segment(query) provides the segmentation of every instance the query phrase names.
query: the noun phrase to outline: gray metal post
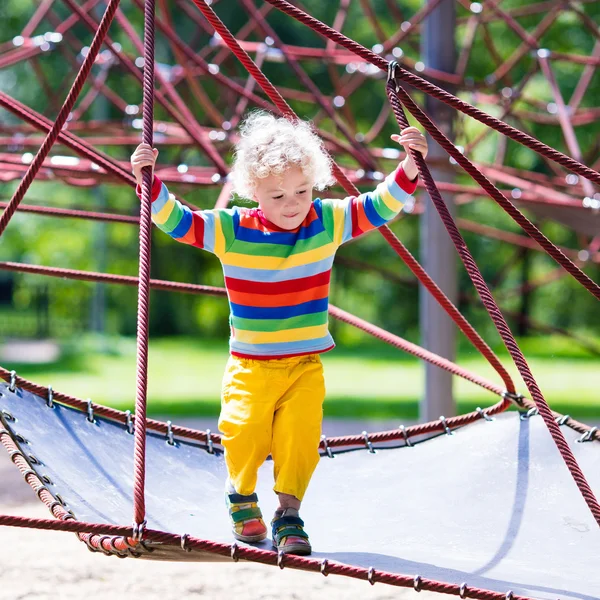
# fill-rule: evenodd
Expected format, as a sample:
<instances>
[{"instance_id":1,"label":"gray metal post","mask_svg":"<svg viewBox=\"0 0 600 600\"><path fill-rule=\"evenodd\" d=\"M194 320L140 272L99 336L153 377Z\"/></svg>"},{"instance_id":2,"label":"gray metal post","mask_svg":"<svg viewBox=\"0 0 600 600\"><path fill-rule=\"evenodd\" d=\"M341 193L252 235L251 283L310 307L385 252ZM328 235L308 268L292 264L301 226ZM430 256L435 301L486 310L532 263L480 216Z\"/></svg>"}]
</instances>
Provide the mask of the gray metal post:
<instances>
[{"instance_id":1,"label":"gray metal post","mask_svg":"<svg viewBox=\"0 0 600 600\"><path fill-rule=\"evenodd\" d=\"M90 330L102 337L105 333L106 319L106 285L101 283L96 283L93 289L90 310ZM107 269L107 224L100 221L94 224L94 231L93 250L96 263L96 271L104 273ZM100 121L107 121L109 114L108 100L100 93L94 100L91 108L93 119ZM98 185L92 191L92 195L95 200L95 211L104 212L107 204L105 191ZM105 2L101 2L96 8L96 17L100 20L106 8ZM104 351L104 343L102 341L100 350Z\"/></svg>"},{"instance_id":2,"label":"gray metal post","mask_svg":"<svg viewBox=\"0 0 600 600\"><path fill-rule=\"evenodd\" d=\"M456 303L457 293L457 255L452 243L429 196L424 194L426 209L421 218L420 255L424 268L451 300ZM425 20L421 44L421 52L425 66L448 72L454 72L456 63L455 37L455 0L444 0ZM421 287L420 298L420 322L422 346L451 360L455 358L456 326L425 289ZM451 374L426 363L425 370L425 393L421 402L420 419L426 421L456 414L456 406L453 395ZM432 175L436 181L452 182L453 178L447 154L429 137L430 149L428 159ZM430 117L449 138L453 139L453 110L442 103L427 96L425 108ZM453 198L445 193L444 200L453 213Z\"/></svg>"}]
</instances>

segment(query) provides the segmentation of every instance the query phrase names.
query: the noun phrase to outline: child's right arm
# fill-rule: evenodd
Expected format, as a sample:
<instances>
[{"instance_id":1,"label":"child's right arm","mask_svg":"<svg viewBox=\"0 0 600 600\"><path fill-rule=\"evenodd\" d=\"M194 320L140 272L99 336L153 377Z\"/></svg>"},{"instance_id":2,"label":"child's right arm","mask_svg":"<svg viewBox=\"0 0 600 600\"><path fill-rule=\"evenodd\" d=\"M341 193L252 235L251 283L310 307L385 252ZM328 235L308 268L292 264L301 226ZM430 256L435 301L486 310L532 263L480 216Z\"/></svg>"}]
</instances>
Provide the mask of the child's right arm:
<instances>
[{"instance_id":1,"label":"child's right arm","mask_svg":"<svg viewBox=\"0 0 600 600\"><path fill-rule=\"evenodd\" d=\"M229 246L233 238L233 226L234 210L212 210L192 211L176 199L168 190L166 186L158 177L154 176L152 190L152 204L151 211L153 223L160 229L176 240L212 252L218 256L222 255ZM136 193L141 200L141 171L144 166L154 166L158 152L152 149L146 144L141 144L131 157L132 169L138 183Z\"/></svg>"}]
</instances>

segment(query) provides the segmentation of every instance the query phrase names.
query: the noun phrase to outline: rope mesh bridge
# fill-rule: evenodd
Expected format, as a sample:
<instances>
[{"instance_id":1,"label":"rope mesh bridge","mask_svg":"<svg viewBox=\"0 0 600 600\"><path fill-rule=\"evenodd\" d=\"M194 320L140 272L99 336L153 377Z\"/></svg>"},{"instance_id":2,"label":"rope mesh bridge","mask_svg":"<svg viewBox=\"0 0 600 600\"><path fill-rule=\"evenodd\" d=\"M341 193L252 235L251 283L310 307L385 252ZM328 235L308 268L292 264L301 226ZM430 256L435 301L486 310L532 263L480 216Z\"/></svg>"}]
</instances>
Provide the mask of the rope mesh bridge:
<instances>
[{"instance_id":1,"label":"rope mesh bridge","mask_svg":"<svg viewBox=\"0 0 600 600\"><path fill-rule=\"evenodd\" d=\"M380 69L389 70L387 91L392 109L401 126L407 126L403 105L420 121L423 126L499 205L565 269L595 296L600 299L600 287L549 240L464 156L451 144L412 100L399 83L405 82L437 98L587 179L581 185L592 194L591 182L600 183L600 174L592 169L473 107L417 76L373 53L283 0L266 1ZM126 281L138 285L138 351L135 444L134 524L132 529L96 524L66 522L74 518L55 505L50 508L62 521L24 519L0 516L0 524L46 528L121 536L120 543L130 548L145 539L191 547L282 566L282 558L261 550L237 548L145 529L145 509L144 498L146 425L152 426L146 418L147 358L149 291L152 286L172 287L170 283L150 281L150 206L151 172L145 170L140 223L140 272L136 281ZM1 236L34 178L41 172L52 145L58 140L131 185L132 179L123 166L101 155L75 135L61 132L97 57L111 21L117 13L118 0L111 0L99 26L85 60L54 125L2 93L0 103L40 130L49 130L45 140L0 219ZM483 302L525 381L539 411L596 521L600 525L600 506L564 438L554 415L547 405L511 332L478 270L422 159L416 156L423 181ZM507 408L512 398L526 405L517 394L509 375L487 345L418 264L389 228L383 227L382 235L501 376L505 389L467 375L455 366L407 343L334 307L332 314L400 347L472 380L503 396L503 401L488 411L488 415ZM182 105L173 86L159 76L162 89L154 89L154 2L145 2L143 136L145 143L153 144L153 99L155 95L174 118L182 125ZM192 0L223 42L240 61L269 98L274 110L292 119L297 118L284 98L270 83L242 45L229 31L206 1ZM324 567L331 572L377 581L475 598L501 598L505 595L469 587L445 584L342 565ZM210 155L215 155L201 128L191 121L183 130ZM332 117L350 144L354 145L349 130L340 122L314 86L307 85L327 115ZM323 562L297 557L285 557L286 566L323 571ZM24 48L0 55L0 66L35 55L35 49ZM1 368L0 375L11 384L38 392L42 389ZM296 56L300 50L281 45L280 50L290 62L301 80L306 81ZM357 189L344 171L334 163L334 173L348 194L358 194ZM93 19L71 0L65 0L77 16L91 28L97 27ZM274 34L252 3L243 1L263 32ZM358 144L352 154L369 169L375 165L365 148ZM4 431L0 431L3 442L18 460L18 449ZM218 172L210 176L213 184L224 174L220 159L214 159ZM68 272L76 278L101 280L102 275ZM131 61L122 56L113 43L109 42L113 54L131 68ZM3 263L0 268L27 271L27 266ZM57 398L79 407L80 400L56 394ZM546 54L542 53L542 69L551 78ZM328 440L325 445L343 445L349 438ZM348 55L335 51L331 60L349 60ZM108 416L121 419L117 411L101 408ZM37 267L37 271L55 275L61 271ZM65 33L73 22L71 18L60 25ZM246 86L243 96L248 99L256 99ZM535 37L526 35L527 45L536 45ZM122 277L109 275L107 280L126 282ZM521 30L512 16L508 21L515 30ZM124 17L120 12L118 18L123 28L128 26ZM96 78L96 89L89 93L96 93L103 87ZM52 504L40 488L38 495ZM505 18L505 13L496 6L494 10ZM447 428L445 420L434 428ZM591 440L597 431L587 430ZM174 32L162 27L167 37ZM499 79L503 71L500 67L495 76ZM459 416L455 423L468 422ZM205 293L222 293L206 288ZM570 128L561 122L567 135ZM101 537L100 548L106 548ZM568 136L573 150L573 137ZM91 102L89 95L82 102ZM205 435L206 442L213 436Z\"/></svg>"}]
</instances>

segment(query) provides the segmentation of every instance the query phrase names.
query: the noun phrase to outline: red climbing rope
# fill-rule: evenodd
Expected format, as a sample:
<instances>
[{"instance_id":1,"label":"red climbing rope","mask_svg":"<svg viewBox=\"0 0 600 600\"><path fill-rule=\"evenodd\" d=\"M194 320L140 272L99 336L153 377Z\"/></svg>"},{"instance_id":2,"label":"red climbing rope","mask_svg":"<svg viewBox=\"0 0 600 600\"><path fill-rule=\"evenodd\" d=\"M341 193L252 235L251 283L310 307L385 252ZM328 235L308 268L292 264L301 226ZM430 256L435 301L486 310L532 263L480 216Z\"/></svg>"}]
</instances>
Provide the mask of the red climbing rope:
<instances>
[{"instance_id":1,"label":"red climbing rope","mask_svg":"<svg viewBox=\"0 0 600 600\"><path fill-rule=\"evenodd\" d=\"M147 529L144 533L144 539L180 548L185 544L186 548L209 552L236 560L242 559L283 568L301 569L305 571L320 572L325 575L333 574L342 575L374 583L378 582L396 586L409 588L419 591L429 591L482 600L506 600L507 596L515 600L534 600L530 598L511 593L496 592L462 584L445 583L419 576L411 576L353 566L335 561L324 561L320 559L303 557L288 554L280 556L275 552L247 546L230 545L193 537ZM59 520L0 515L0 525L59 531L103 534L132 537L136 534L129 528L114 525L82 522L71 519Z\"/></svg>"},{"instance_id":2,"label":"red climbing rope","mask_svg":"<svg viewBox=\"0 0 600 600\"><path fill-rule=\"evenodd\" d=\"M147 380L148 354L151 243L152 223L151 214L153 173L151 167L146 167L141 171L143 176L140 221L139 249L138 304L137 331L137 357L136 380L134 463L134 524L140 529L145 522L145 468ZM144 61L143 84L143 142L153 147L154 81L155 0L146 0L144 18Z\"/></svg>"},{"instance_id":3,"label":"red climbing rope","mask_svg":"<svg viewBox=\"0 0 600 600\"><path fill-rule=\"evenodd\" d=\"M28 212L34 214L63 217L78 218L88 220L93 220L116 223L120 223L139 224L139 217L125 215L105 213L99 213L91 211L87 211L70 209L65 209L43 206L25 205L21 204L17 210L21 212ZM8 203L0 202L0 209L8 207Z\"/></svg>"},{"instance_id":4,"label":"red climbing rope","mask_svg":"<svg viewBox=\"0 0 600 600\"><path fill-rule=\"evenodd\" d=\"M59 136L60 132L64 126L90 72L119 4L120 0L110 0L109 4L94 37L88 53L82 65L53 126L33 160L25 176L21 181L10 202L0 218L0 236L2 235L6 227L42 165L44 160Z\"/></svg>"},{"instance_id":5,"label":"red climbing rope","mask_svg":"<svg viewBox=\"0 0 600 600\"><path fill-rule=\"evenodd\" d=\"M183 53L190 62L197 65L201 69L204 74L208 74L217 81L237 94L242 96L253 102L256 106L270 111L274 109L273 105L258 96L247 90L241 85L236 82L231 80L219 73L211 71L210 66L199 54L191 50L187 45L183 43L179 35L173 28L163 21L159 20L156 24L163 34L174 46L178 50ZM133 0L140 9L143 5L143 0ZM222 125L222 121L218 125Z\"/></svg>"},{"instance_id":6,"label":"red climbing rope","mask_svg":"<svg viewBox=\"0 0 600 600\"><path fill-rule=\"evenodd\" d=\"M531 237L558 263L598 299L600 300L600 287L580 269L504 196L467 157L463 155L449 139L444 135L401 87L396 84L399 93L402 97L402 101L432 137L488 194L494 200L518 223L527 234Z\"/></svg>"}]
</instances>

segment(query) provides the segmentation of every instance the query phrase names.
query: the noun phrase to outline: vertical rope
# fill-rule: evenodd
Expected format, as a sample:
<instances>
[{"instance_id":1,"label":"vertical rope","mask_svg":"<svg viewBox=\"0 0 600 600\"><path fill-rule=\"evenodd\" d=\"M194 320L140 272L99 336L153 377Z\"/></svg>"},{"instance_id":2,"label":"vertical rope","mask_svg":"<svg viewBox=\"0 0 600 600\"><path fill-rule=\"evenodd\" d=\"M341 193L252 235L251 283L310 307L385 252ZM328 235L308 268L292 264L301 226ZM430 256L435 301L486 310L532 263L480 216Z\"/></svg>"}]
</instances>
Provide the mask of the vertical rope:
<instances>
[{"instance_id":1,"label":"vertical rope","mask_svg":"<svg viewBox=\"0 0 600 600\"><path fill-rule=\"evenodd\" d=\"M134 469L134 525L138 525L138 532L144 523L145 515L145 469L147 382L149 309L150 283L150 268L151 262L150 251L152 223L151 219L152 169L146 166L142 172L143 176L139 241L139 273L138 296L136 397L135 412ZM152 146L153 142L154 57L155 0L145 0L144 45L143 100L143 142Z\"/></svg>"},{"instance_id":2,"label":"vertical rope","mask_svg":"<svg viewBox=\"0 0 600 600\"><path fill-rule=\"evenodd\" d=\"M0 218L0 236L1 236L40 169L64 126L91 70L118 7L120 0L111 0L94 37L88 53L80 69L54 124L32 162L5 210Z\"/></svg>"}]
</instances>

